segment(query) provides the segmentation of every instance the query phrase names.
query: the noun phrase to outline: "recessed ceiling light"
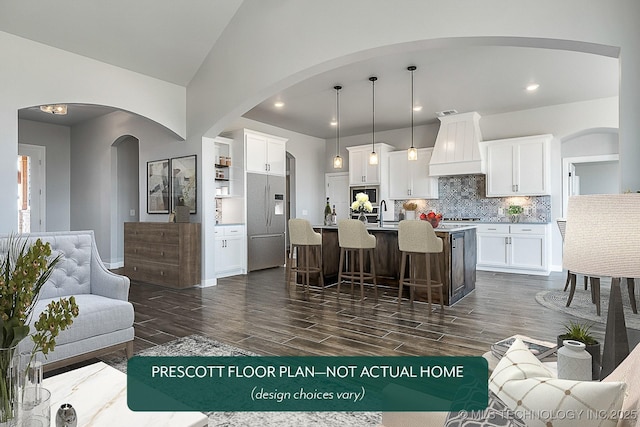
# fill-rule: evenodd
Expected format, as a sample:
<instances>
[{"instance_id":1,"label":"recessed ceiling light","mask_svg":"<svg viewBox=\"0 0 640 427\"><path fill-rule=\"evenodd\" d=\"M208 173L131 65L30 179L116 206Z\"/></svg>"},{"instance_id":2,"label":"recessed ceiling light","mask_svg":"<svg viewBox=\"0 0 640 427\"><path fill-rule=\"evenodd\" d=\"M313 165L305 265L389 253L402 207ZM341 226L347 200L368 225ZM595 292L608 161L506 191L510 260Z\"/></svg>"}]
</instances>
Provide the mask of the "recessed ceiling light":
<instances>
[{"instance_id":1,"label":"recessed ceiling light","mask_svg":"<svg viewBox=\"0 0 640 427\"><path fill-rule=\"evenodd\" d=\"M330 123L331 126L337 126L338 122L336 120L332 120Z\"/></svg>"},{"instance_id":2,"label":"recessed ceiling light","mask_svg":"<svg viewBox=\"0 0 640 427\"><path fill-rule=\"evenodd\" d=\"M540 85L536 83L533 83L526 86L526 90L530 92L536 91L539 87Z\"/></svg>"},{"instance_id":3,"label":"recessed ceiling light","mask_svg":"<svg viewBox=\"0 0 640 427\"><path fill-rule=\"evenodd\" d=\"M423 107L421 105L417 105L413 107L413 109L416 113L417 112L421 111Z\"/></svg>"},{"instance_id":4,"label":"recessed ceiling light","mask_svg":"<svg viewBox=\"0 0 640 427\"><path fill-rule=\"evenodd\" d=\"M285 105L284 102L280 101L278 101L274 103L274 106L277 108L281 108Z\"/></svg>"}]
</instances>

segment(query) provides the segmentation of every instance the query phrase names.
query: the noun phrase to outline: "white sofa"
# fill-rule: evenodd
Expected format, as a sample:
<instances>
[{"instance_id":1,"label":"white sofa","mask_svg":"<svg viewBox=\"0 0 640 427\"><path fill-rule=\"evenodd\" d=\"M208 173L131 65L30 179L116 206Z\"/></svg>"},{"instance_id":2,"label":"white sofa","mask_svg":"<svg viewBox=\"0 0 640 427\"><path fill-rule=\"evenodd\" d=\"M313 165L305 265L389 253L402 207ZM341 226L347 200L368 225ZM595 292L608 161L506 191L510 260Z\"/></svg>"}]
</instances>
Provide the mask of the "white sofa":
<instances>
[{"instance_id":1,"label":"white sofa","mask_svg":"<svg viewBox=\"0 0 640 427\"><path fill-rule=\"evenodd\" d=\"M51 276L42 289L30 322L31 326L50 301L74 295L79 309L79 314L74 320L72 325L57 336L55 350L45 357L41 353L36 357L42 361L45 370L51 370L117 350L124 350L128 358L133 354L134 327L134 307L128 300L130 282L128 277L115 274L106 269L98 254L93 231L73 231L66 232L35 233L27 235L27 239L35 241L38 237L45 242L49 242L52 249L52 256L62 255ZM34 342L28 337L20 342L20 352L30 352Z\"/></svg>"},{"instance_id":2,"label":"white sofa","mask_svg":"<svg viewBox=\"0 0 640 427\"><path fill-rule=\"evenodd\" d=\"M595 423L601 426L610 425L618 427L640 427L640 345L637 345L627 357L602 383L623 383L627 386L621 396L621 407L613 409L613 405L598 409L601 413L587 409L577 409L569 410L565 408L552 409L562 398L555 401L551 392L551 401L544 409L552 413L572 415L578 414L576 419L567 418L551 425L571 426L580 425L586 426ZM470 425L477 426L495 426L504 424L495 424L491 421L492 417L470 421L468 425L458 420L452 420L447 424L448 412L385 412L382 416L382 427L437 427L449 425L454 426ZM540 375L546 370L552 379L555 375L545 367L535 365L535 363L527 362L528 366L524 368L518 367L518 376L526 381L545 382ZM597 401L603 403L609 398L616 400L611 392L607 392L603 389L600 393L606 393L599 398L591 396ZM621 418L617 420L610 418L605 421L602 417L602 413L616 412ZM545 426L542 421L530 418L525 420L526 425L536 425ZM578 386L572 386L572 392L576 393ZM517 384L518 379L512 379L506 380ZM584 382L592 385L597 386L597 382ZM495 381L496 376L492 375L490 382ZM513 402L509 402L506 406L510 407ZM504 367L512 365L509 361ZM549 393L542 390L541 395ZM536 374L537 369L543 369ZM534 361L536 356L531 355ZM530 390L523 393L528 394ZM532 389L538 386L534 385ZM587 395L583 394L581 398Z\"/></svg>"}]
</instances>

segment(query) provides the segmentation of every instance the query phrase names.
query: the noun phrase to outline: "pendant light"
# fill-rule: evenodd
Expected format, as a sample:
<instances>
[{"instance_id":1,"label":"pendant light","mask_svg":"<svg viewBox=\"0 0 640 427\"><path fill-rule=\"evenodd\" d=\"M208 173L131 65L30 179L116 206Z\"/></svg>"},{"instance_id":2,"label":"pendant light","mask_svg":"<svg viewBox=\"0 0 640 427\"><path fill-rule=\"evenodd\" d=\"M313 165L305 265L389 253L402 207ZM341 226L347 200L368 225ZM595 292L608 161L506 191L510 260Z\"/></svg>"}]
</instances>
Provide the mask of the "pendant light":
<instances>
[{"instance_id":1,"label":"pendant light","mask_svg":"<svg viewBox=\"0 0 640 427\"><path fill-rule=\"evenodd\" d=\"M372 82L372 151L369 157L369 165L378 165L378 156L375 150L375 82L377 81L377 77L373 76L368 79Z\"/></svg>"},{"instance_id":2,"label":"pendant light","mask_svg":"<svg viewBox=\"0 0 640 427\"><path fill-rule=\"evenodd\" d=\"M336 154L333 160L333 165L334 169L342 169L343 165L343 160L339 153L339 148L340 126L340 121L339 98L339 92L342 88L342 86L337 85L333 87L336 91Z\"/></svg>"},{"instance_id":3,"label":"pendant light","mask_svg":"<svg viewBox=\"0 0 640 427\"><path fill-rule=\"evenodd\" d=\"M410 66L406 69L411 72L411 145L408 151L408 161L416 161L418 157L417 149L414 146L414 71L418 68L415 66Z\"/></svg>"}]
</instances>

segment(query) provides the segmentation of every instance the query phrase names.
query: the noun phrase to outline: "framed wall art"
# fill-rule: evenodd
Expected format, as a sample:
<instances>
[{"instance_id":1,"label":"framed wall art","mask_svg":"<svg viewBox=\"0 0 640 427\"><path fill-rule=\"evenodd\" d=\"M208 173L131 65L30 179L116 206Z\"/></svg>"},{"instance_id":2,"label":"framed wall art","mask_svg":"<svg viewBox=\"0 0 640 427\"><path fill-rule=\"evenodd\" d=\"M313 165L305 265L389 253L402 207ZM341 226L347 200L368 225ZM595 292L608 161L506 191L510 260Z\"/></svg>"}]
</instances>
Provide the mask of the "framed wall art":
<instances>
[{"instance_id":1,"label":"framed wall art","mask_svg":"<svg viewBox=\"0 0 640 427\"><path fill-rule=\"evenodd\" d=\"M169 159L151 161L147 162L147 213L152 214L168 214L170 211L170 163Z\"/></svg>"},{"instance_id":2,"label":"framed wall art","mask_svg":"<svg viewBox=\"0 0 640 427\"><path fill-rule=\"evenodd\" d=\"M191 214L195 214L197 210L197 155L171 158L171 189L172 193L171 202L171 211L175 210L175 207L182 204L188 206Z\"/></svg>"}]
</instances>

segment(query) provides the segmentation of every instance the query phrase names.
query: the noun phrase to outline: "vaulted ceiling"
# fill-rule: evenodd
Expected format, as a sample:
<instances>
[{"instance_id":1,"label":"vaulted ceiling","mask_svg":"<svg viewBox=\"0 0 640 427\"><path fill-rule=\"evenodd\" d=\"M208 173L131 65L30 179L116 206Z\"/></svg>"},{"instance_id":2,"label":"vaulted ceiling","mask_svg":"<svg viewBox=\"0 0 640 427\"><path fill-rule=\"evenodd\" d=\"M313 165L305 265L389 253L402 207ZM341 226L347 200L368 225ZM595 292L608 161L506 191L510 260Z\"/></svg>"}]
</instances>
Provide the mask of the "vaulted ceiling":
<instances>
[{"instance_id":1,"label":"vaulted ceiling","mask_svg":"<svg viewBox=\"0 0 640 427\"><path fill-rule=\"evenodd\" d=\"M486 115L614 96L618 96L618 60L602 56L548 49L478 46L465 48L419 50L386 55L370 60L355 63L312 77L270 97L246 113L245 117L320 138L335 137L335 128L328 123L335 118L336 101L333 86L341 83L341 135L350 135L370 132L372 124L372 88L368 78L376 75L376 131L410 126L411 113L410 73L406 69L408 65L416 65L414 99L423 109L413 114L416 125L436 122L435 111L454 109L460 112L473 111ZM112 0L107 2L63 0L52 2L33 2L0 0L0 30L186 87L242 3L242 0L191 0L184 2L169 0ZM37 109L21 111L20 117L32 120L46 120L67 125L110 111L101 107L75 105L66 120L41 113ZM535 93L524 90L529 83L538 83L540 87ZM280 108L273 106L277 100L285 104Z\"/></svg>"}]
</instances>

